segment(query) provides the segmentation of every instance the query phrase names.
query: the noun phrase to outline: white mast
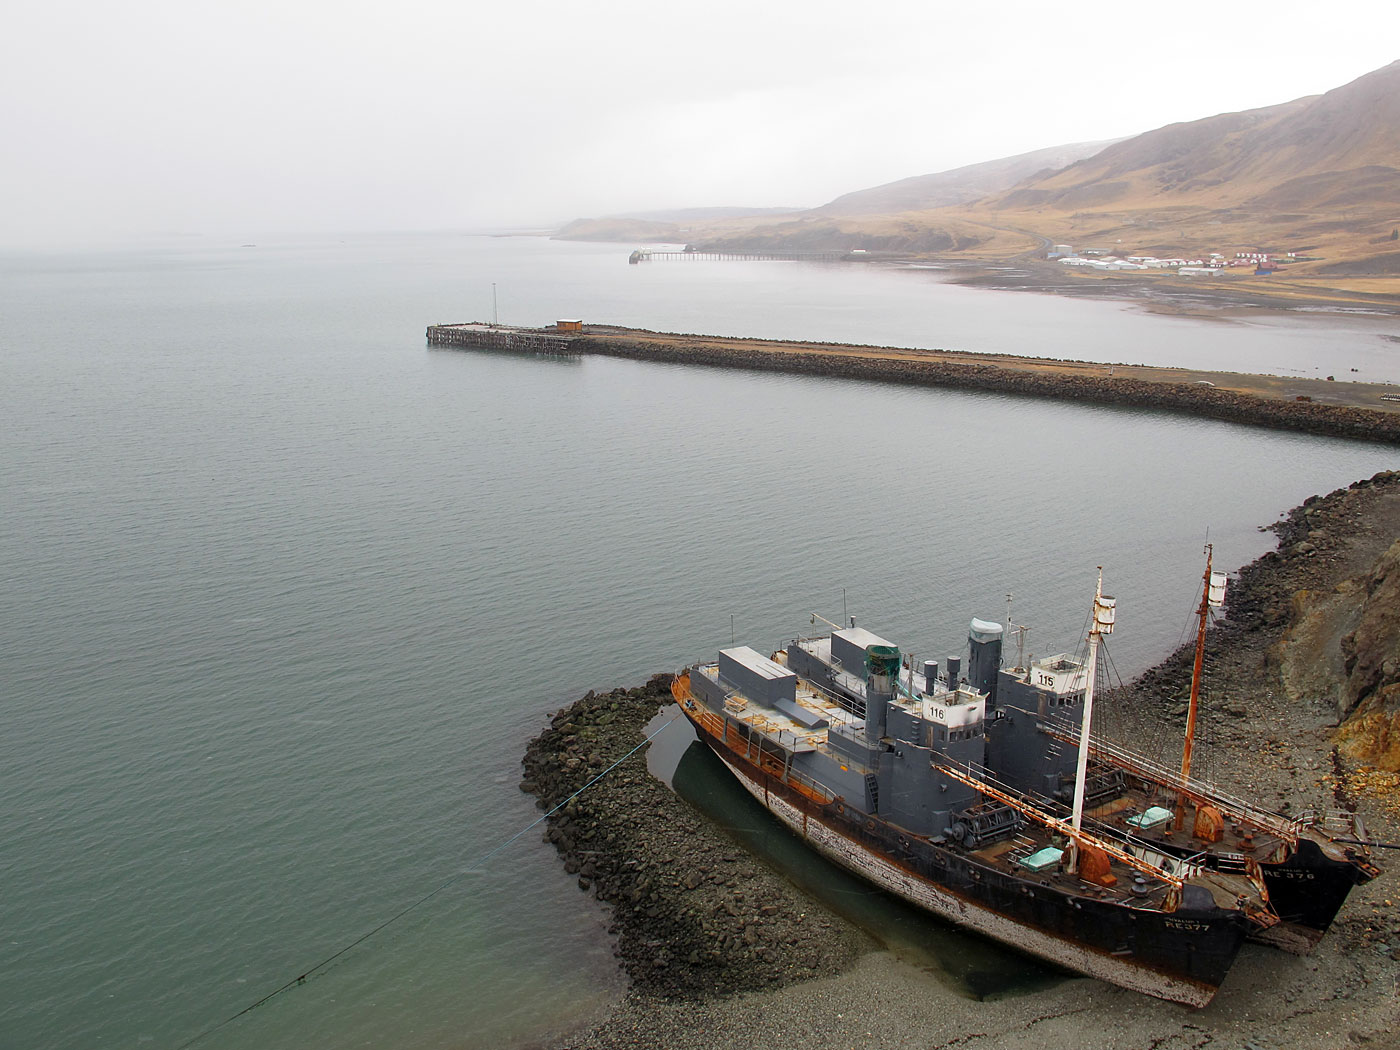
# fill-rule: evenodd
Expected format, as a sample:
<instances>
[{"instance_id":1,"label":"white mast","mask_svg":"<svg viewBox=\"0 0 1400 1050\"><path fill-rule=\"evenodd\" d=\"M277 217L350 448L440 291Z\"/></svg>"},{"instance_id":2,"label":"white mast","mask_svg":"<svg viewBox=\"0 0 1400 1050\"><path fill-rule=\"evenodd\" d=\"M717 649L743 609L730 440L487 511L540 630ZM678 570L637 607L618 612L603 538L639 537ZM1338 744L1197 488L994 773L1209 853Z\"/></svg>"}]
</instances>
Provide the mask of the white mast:
<instances>
[{"instance_id":1,"label":"white mast","mask_svg":"<svg viewBox=\"0 0 1400 1050\"><path fill-rule=\"evenodd\" d=\"M1077 873L1078 865L1079 839L1084 799L1098 649L1101 636L1111 633L1115 619L1116 599L1102 595L1102 568L1100 565L1088 642L1085 691L1082 722L1080 730L1076 780L1071 823L1073 831L1072 852L1070 870Z\"/></svg>"}]
</instances>

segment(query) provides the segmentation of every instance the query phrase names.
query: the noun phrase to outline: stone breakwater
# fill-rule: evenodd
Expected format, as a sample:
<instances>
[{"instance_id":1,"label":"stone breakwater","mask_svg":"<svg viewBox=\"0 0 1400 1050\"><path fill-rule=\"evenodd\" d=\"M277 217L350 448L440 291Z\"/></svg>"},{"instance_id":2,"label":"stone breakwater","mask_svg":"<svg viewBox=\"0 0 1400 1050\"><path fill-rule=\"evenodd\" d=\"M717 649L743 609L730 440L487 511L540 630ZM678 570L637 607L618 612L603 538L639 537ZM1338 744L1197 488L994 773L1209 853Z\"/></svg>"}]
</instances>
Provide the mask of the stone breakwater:
<instances>
[{"instance_id":1,"label":"stone breakwater","mask_svg":"<svg viewBox=\"0 0 1400 1050\"><path fill-rule=\"evenodd\" d=\"M588 694L559 712L526 749L522 786L546 810L570 800L548 819L545 838L558 849L567 872L577 875L579 888L611 906L618 954L635 993L656 998L695 997L777 987L840 971L873 945L864 935L758 862L647 771L645 750L639 751L582 794L570 797L642 741L647 723L672 702L669 675L656 675L643 687ZM666 732L686 732L684 724Z\"/></svg>"},{"instance_id":2,"label":"stone breakwater","mask_svg":"<svg viewBox=\"0 0 1400 1050\"><path fill-rule=\"evenodd\" d=\"M672 335L590 325L574 343L575 351L625 358L747 370L781 372L1068 400L1194 415L1249 425L1400 445L1400 413L1307 401L1264 398L1192 382L1159 382L1103 373L1091 374L1045 367L1026 369L986 363L986 355L965 355L943 352L925 357L881 357L882 352L909 354L885 348ZM1044 367L1055 362L1037 361Z\"/></svg>"}]
</instances>

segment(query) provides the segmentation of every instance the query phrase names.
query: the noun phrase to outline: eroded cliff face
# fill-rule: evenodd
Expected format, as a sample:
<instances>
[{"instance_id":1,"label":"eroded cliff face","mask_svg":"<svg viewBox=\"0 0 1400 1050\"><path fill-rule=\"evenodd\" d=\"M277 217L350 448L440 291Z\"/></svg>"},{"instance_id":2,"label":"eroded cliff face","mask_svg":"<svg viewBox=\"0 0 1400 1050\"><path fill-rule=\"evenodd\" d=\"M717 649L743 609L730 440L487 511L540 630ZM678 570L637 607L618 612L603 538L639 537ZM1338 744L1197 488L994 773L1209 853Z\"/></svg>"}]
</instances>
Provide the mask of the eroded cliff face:
<instances>
[{"instance_id":1,"label":"eroded cliff face","mask_svg":"<svg viewBox=\"0 0 1400 1050\"><path fill-rule=\"evenodd\" d=\"M1263 619L1283 620L1285 626L1270 655L1286 692L1293 700L1321 702L1335 710L1339 725L1334 742L1352 762L1400 773L1400 537L1400 487L1394 474L1373 478L1365 530L1355 529L1354 491L1342 491L1299 509L1282 528L1280 553L1295 563L1316 559L1320 570L1326 563L1331 571L1312 573L1286 602L1276 602Z\"/></svg>"},{"instance_id":2,"label":"eroded cliff face","mask_svg":"<svg viewBox=\"0 0 1400 1050\"><path fill-rule=\"evenodd\" d=\"M1340 640L1345 672L1343 711L1346 717L1337 734L1338 744L1353 760L1393 772L1400 771L1400 540L1395 541L1356 590L1359 608L1356 628Z\"/></svg>"}]
</instances>

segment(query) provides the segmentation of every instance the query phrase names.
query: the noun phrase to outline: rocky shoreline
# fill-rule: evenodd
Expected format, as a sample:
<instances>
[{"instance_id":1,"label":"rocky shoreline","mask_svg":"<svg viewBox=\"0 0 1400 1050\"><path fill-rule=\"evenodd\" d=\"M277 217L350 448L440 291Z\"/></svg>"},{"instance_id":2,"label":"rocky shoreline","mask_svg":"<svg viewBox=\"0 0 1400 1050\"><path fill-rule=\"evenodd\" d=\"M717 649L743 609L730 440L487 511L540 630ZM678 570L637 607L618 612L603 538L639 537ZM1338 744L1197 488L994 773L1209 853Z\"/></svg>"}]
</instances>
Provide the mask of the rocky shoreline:
<instances>
[{"instance_id":1,"label":"rocky shoreline","mask_svg":"<svg viewBox=\"0 0 1400 1050\"><path fill-rule=\"evenodd\" d=\"M579 888L611 906L618 954L634 991L652 997L705 996L776 987L838 971L873 946L868 939L750 856L647 771L645 752L638 752L549 818L546 838L558 848L568 873L578 875ZM555 808L634 747L650 721L671 704L671 675L662 674L641 687L587 695L558 713L525 752L523 790L535 794L542 808Z\"/></svg>"},{"instance_id":2,"label":"rocky shoreline","mask_svg":"<svg viewBox=\"0 0 1400 1050\"><path fill-rule=\"evenodd\" d=\"M1069 978L1049 989L992 1001L975 1001L882 950L872 939L757 861L646 770L645 751L637 751L578 797L570 797L638 745L647 725L671 704L669 675L658 675L641 687L588 695L556 714L527 750L523 785L545 810L569 801L549 819L547 836L582 889L611 906L618 957L632 989L609 1018L557 1044L581 1050L621 1047L748 1047L760 1042L816 1049L855 1046L1041 1047L1063 1038L1089 1048L1194 1047L1222 1039L1259 1048L1389 1046L1400 1005L1400 919L1393 905L1400 853L1378 856L1387 873L1355 892L1323 944L1306 958L1249 945L1213 1004L1191 1012L1087 979ZM1326 807L1357 810L1377 839L1400 842L1397 780L1357 768L1336 745L1334 728L1345 715L1335 698L1301 695L1289 671L1289 651L1316 595L1352 594L1383 553L1400 543L1400 473L1391 472L1306 502L1275 526L1279 547L1242 569L1232 587L1224 621L1210 636L1207 665L1214 702L1200 726L1208 776L1285 813ZM1136 747L1179 732L1182 675L1189 677L1189 655L1181 650L1122 689L1114 709L1128 712L1110 730Z\"/></svg>"}]
</instances>

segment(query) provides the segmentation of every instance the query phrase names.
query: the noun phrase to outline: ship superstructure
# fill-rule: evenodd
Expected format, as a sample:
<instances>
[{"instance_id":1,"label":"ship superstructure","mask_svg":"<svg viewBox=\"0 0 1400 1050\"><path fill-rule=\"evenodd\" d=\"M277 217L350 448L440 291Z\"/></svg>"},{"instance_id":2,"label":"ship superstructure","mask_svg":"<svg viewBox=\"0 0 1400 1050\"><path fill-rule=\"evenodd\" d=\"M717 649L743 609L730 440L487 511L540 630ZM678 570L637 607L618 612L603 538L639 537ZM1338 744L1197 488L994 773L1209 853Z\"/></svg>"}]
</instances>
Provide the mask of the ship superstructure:
<instances>
[{"instance_id":1,"label":"ship superstructure","mask_svg":"<svg viewBox=\"0 0 1400 1050\"><path fill-rule=\"evenodd\" d=\"M1094 814L1100 766L1088 762L1086 749L1050 748L1038 722L1053 715L1071 725L1092 705L1093 663L1064 654L1009 671L1000 668L1002 627L974 620L966 676L958 657L913 666L894 644L852 623L822 636L798 639L770 657L743 645L722 650L716 662L692 668L676 680L675 696L701 736L756 798L821 852L886 889L959 924L1062 965L1152 995L1198 1006L1210 1000L1247 935L1276 924L1257 866L1248 856L1228 868L1145 848L1101 827ZM1112 629L1113 602L1099 596L1091 639ZM1085 788L1068 810L1058 798L1066 777Z\"/></svg>"}]
</instances>

